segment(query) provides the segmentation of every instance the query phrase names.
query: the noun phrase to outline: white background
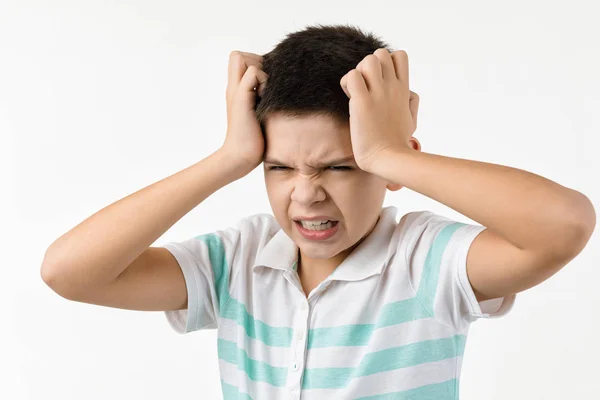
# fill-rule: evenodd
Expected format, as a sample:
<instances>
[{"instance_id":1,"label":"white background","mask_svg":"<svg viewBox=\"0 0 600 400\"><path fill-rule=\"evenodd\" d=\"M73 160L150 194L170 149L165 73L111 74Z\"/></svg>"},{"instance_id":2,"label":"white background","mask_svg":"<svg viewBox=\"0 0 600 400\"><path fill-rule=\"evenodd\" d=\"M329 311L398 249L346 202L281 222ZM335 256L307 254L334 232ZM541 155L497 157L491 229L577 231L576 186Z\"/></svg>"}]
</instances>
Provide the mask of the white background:
<instances>
[{"instance_id":1,"label":"white background","mask_svg":"<svg viewBox=\"0 0 600 400\"><path fill-rule=\"evenodd\" d=\"M271 1L207 2L191 1L0 1L0 120L1 228L0 297L3 313L0 325L0 399L220 399L215 330L179 335L172 331L162 313L120 310L66 301L47 288L38 274L45 250L58 237L101 208L205 158L222 144L226 130L225 97L228 55L233 49L265 54L288 33L314 23L350 23L377 34L395 48L408 51L412 90L420 94L419 128L415 134L426 152L507 165L533 172L586 194L599 210L600 59L598 6L592 1L415 2L309 1L286 3ZM599 394L599 243L597 231L583 252L565 268L541 285L519 294L514 309L507 317L473 323L465 351L460 399L587 399ZM260 167L243 179L223 188L180 220L154 244L180 240L231 225L246 215L270 211ZM408 189L389 194L384 205L394 205L405 211L428 209L464 222L473 222L447 207Z\"/></svg>"}]
</instances>

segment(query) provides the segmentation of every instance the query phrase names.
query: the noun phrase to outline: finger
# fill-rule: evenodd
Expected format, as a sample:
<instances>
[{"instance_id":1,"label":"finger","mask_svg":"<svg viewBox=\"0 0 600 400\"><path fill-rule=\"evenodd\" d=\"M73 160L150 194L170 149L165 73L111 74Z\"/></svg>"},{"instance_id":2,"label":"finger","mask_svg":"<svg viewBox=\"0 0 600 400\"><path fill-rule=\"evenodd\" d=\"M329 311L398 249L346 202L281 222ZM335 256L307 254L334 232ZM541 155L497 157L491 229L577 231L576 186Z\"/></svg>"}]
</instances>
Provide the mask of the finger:
<instances>
[{"instance_id":1,"label":"finger","mask_svg":"<svg viewBox=\"0 0 600 400\"><path fill-rule=\"evenodd\" d=\"M382 85L383 78L381 64L378 58L374 54L370 54L363 59L357 66L356 69L361 73L365 83L368 90L371 90L378 85Z\"/></svg>"},{"instance_id":2,"label":"finger","mask_svg":"<svg viewBox=\"0 0 600 400\"><path fill-rule=\"evenodd\" d=\"M262 91L260 87L265 85L268 77L266 73L255 66L251 64L248 68L242 78L238 87L238 90L241 90L245 92L254 94L255 88Z\"/></svg>"},{"instance_id":3,"label":"finger","mask_svg":"<svg viewBox=\"0 0 600 400\"><path fill-rule=\"evenodd\" d=\"M409 86L408 56L406 52L402 50L398 50L391 54L397 78L408 88Z\"/></svg>"},{"instance_id":4,"label":"finger","mask_svg":"<svg viewBox=\"0 0 600 400\"><path fill-rule=\"evenodd\" d=\"M249 66L253 65L261 69L262 69L262 58L258 57L254 56L250 53L246 53L239 51L232 51L229 58L228 75L228 83L234 90L241 80ZM251 56L245 56L249 54Z\"/></svg>"},{"instance_id":5,"label":"finger","mask_svg":"<svg viewBox=\"0 0 600 400\"><path fill-rule=\"evenodd\" d=\"M258 61L262 62L263 56L258 54L248 52L244 52L240 51L241 54L245 57Z\"/></svg>"},{"instance_id":6,"label":"finger","mask_svg":"<svg viewBox=\"0 0 600 400\"><path fill-rule=\"evenodd\" d=\"M349 100L351 96L349 89L348 91L348 80L351 71L357 71L355 70L350 70L344 75L340 81L340 85L348 97Z\"/></svg>"},{"instance_id":7,"label":"finger","mask_svg":"<svg viewBox=\"0 0 600 400\"><path fill-rule=\"evenodd\" d=\"M342 88L347 97L350 98L351 96L347 88L348 78L348 73L342 77L340 81L340 85Z\"/></svg>"},{"instance_id":8,"label":"finger","mask_svg":"<svg viewBox=\"0 0 600 400\"><path fill-rule=\"evenodd\" d=\"M240 81L246 69L245 64L243 60L243 55L238 51L232 51L229 56L228 71L228 82L229 86L234 87L236 83Z\"/></svg>"},{"instance_id":9,"label":"finger","mask_svg":"<svg viewBox=\"0 0 600 400\"><path fill-rule=\"evenodd\" d=\"M237 51L233 51L230 53L230 57L236 56L240 56L245 59L251 60L253 64L258 62L262 64L263 58L263 56L258 54L236 50Z\"/></svg>"},{"instance_id":10,"label":"finger","mask_svg":"<svg viewBox=\"0 0 600 400\"><path fill-rule=\"evenodd\" d=\"M379 59L381 66L383 79L385 80L391 78L397 79L396 72L395 74L394 64L390 53L387 49L383 48L378 48L373 54Z\"/></svg>"},{"instance_id":11,"label":"finger","mask_svg":"<svg viewBox=\"0 0 600 400\"><path fill-rule=\"evenodd\" d=\"M353 69L346 74L345 91L350 99L354 96L363 96L369 94L368 88L363 76L357 69Z\"/></svg>"},{"instance_id":12,"label":"finger","mask_svg":"<svg viewBox=\"0 0 600 400\"><path fill-rule=\"evenodd\" d=\"M264 91L267 84L268 76L265 72L260 69L258 69L257 77L258 85L256 88L256 92L259 97L262 97Z\"/></svg>"}]
</instances>

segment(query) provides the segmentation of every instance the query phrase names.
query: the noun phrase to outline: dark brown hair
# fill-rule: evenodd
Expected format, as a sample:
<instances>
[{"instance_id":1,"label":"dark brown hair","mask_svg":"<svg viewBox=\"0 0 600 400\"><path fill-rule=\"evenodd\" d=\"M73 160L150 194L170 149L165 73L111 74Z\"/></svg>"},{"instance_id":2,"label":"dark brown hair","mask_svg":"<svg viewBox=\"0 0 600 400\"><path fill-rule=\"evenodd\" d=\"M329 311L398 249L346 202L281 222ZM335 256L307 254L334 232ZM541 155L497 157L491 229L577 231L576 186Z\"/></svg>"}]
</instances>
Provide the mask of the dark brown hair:
<instances>
[{"instance_id":1,"label":"dark brown hair","mask_svg":"<svg viewBox=\"0 0 600 400\"><path fill-rule=\"evenodd\" d=\"M269 114L280 113L287 116L298 117L316 114L329 116L343 123L347 123L349 118L348 99L340 85L341 78L364 58L379 48L387 48L390 52L393 51L386 43L372 34L363 32L360 28L349 25L327 25L317 24L289 34L268 53L263 55L263 71L269 76L261 98L257 98L256 115L264 130L264 121Z\"/></svg>"}]
</instances>

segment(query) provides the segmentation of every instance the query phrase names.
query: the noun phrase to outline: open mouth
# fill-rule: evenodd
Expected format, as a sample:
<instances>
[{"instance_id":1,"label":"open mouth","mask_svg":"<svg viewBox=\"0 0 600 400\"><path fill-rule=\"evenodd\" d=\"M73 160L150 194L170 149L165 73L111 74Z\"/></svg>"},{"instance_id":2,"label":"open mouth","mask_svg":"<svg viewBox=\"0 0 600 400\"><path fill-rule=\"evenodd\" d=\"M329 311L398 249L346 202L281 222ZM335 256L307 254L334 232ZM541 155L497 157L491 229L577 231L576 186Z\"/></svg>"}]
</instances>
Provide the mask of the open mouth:
<instances>
[{"instance_id":1,"label":"open mouth","mask_svg":"<svg viewBox=\"0 0 600 400\"><path fill-rule=\"evenodd\" d=\"M330 239L334 237L340 228L339 221L333 220L328 220L318 221L314 220L310 221L298 220L294 220L294 223L300 235L305 239L313 241L322 241Z\"/></svg>"},{"instance_id":2,"label":"open mouth","mask_svg":"<svg viewBox=\"0 0 600 400\"><path fill-rule=\"evenodd\" d=\"M331 228L335 227L339 222L335 220L313 221L301 221L295 220L294 222L298 225L304 229L312 231L324 231Z\"/></svg>"}]
</instances>

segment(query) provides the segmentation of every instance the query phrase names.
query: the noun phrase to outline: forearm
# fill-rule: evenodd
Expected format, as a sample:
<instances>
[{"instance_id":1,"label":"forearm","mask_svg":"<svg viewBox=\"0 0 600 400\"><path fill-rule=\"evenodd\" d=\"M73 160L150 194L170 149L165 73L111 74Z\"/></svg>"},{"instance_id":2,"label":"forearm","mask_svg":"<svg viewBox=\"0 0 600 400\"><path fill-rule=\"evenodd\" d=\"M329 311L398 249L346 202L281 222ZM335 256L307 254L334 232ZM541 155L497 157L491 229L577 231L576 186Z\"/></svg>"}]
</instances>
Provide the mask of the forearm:
<instances>
[{"instance_id":1,"label":"forearm","mask_svg":"<svg viewBox=\"0 0 600 400\"><path fill-rule=\"evenodd\" d=\"M221 152L215 152L198 163L150 185L102 209L89 217L56 240L47 250L44 258L41 272L45 280L55 281L59 285L81 288L107 283L113 280L148 247L181 218L217 190L238 178Z\"/></svg>"},{"instance_id":2,"label":"forearm","mask_svg":"<svg viewBox=\"0 0 600 400\"><path fill-rule=\"evenodd\" d=\"M523 170L495 164L449 157L410 150L389 152L378 161L375 173L390 181L404 186L448 206L484 226L497 232L510 242L522 249L552 249L573 248L573 241L578 239L595 225L595 216L594 209L589 199L582 194L538 175Z\"/></svg>"}]
</instances>

